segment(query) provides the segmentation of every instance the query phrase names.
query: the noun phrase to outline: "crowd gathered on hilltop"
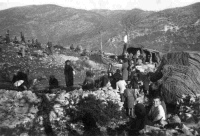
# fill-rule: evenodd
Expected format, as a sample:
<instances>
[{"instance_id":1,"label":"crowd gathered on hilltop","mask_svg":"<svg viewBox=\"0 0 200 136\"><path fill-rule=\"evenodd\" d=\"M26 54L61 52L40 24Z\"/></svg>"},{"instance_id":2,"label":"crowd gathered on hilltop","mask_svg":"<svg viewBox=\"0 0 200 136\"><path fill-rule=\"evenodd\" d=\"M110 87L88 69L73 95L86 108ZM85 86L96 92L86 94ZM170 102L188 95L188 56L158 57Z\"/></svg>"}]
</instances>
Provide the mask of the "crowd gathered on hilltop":
<instances>
[{"instance_id":1,"label":"crowd gathered on hilltop","mask_svg":"<svg viewBox=\"0 0 200 136\"><path fill-rule=\"evenodd\" d=\"M148 63L145 54L137 49L136 54L125 52L123 54L123 59L121 59L122 67L114 70L114 67L112 63L109 63L107 71L102 71L100 76L96 77L92 71L86 71L86 75L85 79L81 85L83 90L87 90L94 91L98 88L107 88L111 87L116 90L119 94L122 102L124 102L124 107L128 116L137 120L135 127L139 130L143 128L146 122L146 116L150 120L152 125L161 125L165 124L166 116L167 115L165 102L162 99L159 89L159 85L156 83L151 83L150 78L151 72L155 72L158 66L158 62L154 63L152 61L152 55L148 56L149 58ZM12 81L13 85L19 89L24 90L30 89L39 79L35 79L31 84L28 77L30 71L27 69L24 71L17 69L14 73ZM75 71L71 64L71 60L66 60L63 74L65 77L65 82L67 88L74 86L74 79ZM20 53L23 58L25 55L25 46L32 47L38 47L42 45L40 44L36 38L35 42L32 38L32 43L29 39L26 43L25 37L21 31L20 35L22 39L19 41L16 36L12 41L12 43L22 45ZM50 75L49 80L49 90L59 88L59 84L58 80L54 75ZM149 113L147 116L146 108L144 103L147 99L152 100L153 104L149 111ZM9 30L8 30L5 37L5 43L11 43L11 40L9 36ZM52 42L47 43L49 50L49 52L52 53ZM143 102L138 101L138 98L143 96Z\"/></svg>"},{"instance_id":2,"label":"crowd gathered on hilltop","mask_svg":"<svg viewBox=\"0 0 200 136\"><path fill-rule=\"evenodd\" d=\"M7 30L5 36L0 35L0 43L3 43L17 46L18 48L18 52L17 50L18 56L19 57L24 57L29 54L32 48L38 49L42 49L44 45L37 40L39 39L28 39L28 41L25 37L23 32L20 32L20 36L19 37L15 36L13 37L15 38L11 38L10 35L10 30ZM54 50L53 47L53 46L52 42L48 41L45 45L45 54L50 55L52 55Z\"/></svg>"}]
</instances>

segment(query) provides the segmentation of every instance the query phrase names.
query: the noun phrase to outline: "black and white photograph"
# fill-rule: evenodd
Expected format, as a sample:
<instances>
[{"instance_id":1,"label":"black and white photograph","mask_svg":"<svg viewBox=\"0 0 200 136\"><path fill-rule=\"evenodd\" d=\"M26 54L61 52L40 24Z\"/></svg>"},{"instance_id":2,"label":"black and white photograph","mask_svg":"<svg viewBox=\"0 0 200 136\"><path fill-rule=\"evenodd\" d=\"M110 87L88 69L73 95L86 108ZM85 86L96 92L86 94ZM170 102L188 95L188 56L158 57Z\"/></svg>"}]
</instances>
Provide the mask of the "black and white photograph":
<instances>
[{"instance_id":1,"label":"black and white photograph","mask_svg":"<svg viewBox=\"0 0 200 136\"><path fill-rule=\"evenodd\" d=\"M200 0L0 0L0 136L200 136Z\"/></svg>"}]
</instances>

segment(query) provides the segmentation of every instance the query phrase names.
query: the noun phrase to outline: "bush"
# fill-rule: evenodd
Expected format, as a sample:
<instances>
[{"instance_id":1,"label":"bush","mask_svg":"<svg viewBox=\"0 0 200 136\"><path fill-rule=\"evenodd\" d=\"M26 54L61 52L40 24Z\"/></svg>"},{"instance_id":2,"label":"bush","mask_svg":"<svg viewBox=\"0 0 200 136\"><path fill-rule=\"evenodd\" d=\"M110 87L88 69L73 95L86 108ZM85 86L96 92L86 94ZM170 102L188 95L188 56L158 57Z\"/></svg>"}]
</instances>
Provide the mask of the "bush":
<instances>
[{"instance_id":1,"label":"bush","mask_svg":"<svg viewBox=\"0 0 200 136\"><path fill-rule=\"evenodd\" d=\"M73 44L71 44L70 49L70 50L74 50L75 48Z\"/></svg>"},{"instance_id":2,"label":"bush","mask_svg":"<svg viewBox=\"0 0 200 136\"><path fill-rule=\"evenodd\" d=\"M107 88L106 90L88 91L76 90L66 93L65 91L61 91L56 94L51 94L33 93L30 91L19 92L13 91L0 90L0 97L5 99L1 99L2 106L0 106L2 116L1 121L1 126L4 126L8 128L5 133L10 132L8 135L19 135L23 133L30 133L36 135L41 135L44 133L48 134L46 131L50 131L58 135L61 135L72 132L85 131L84 133L92 128L104 127L115 126L115 127L119 126L121 120L124 120L123 115L122 109L123 103L120 102L120 97L118 93L114 90ZM0 126L0 132L3 131ZM40 131L43 127L44 131ZM84 130L82 129L84 124Z\"/></svg>"},{"instance_id":3,"label":"bush","mask_svg":"<svg viewBox=\"0 0 200 136\"><path fill-rule=\"evenodd\" d=\"M96 99L96 97L92 94L80 100L78 104L77 105L77 113L75 119L81 119L79 120L84 121L84 116L86 115L90 115L93 119L94 117L95 125L96 123L99 124L101 126L108 126L110 121L113 119L119 119L121 114L118 109L119 109L119 105L114 103L111 101L106 102L106 101L100 99ZM89 123L86 123L82 122L84 123L84 127L88 127Z\"/></svg>"}]
</instances>

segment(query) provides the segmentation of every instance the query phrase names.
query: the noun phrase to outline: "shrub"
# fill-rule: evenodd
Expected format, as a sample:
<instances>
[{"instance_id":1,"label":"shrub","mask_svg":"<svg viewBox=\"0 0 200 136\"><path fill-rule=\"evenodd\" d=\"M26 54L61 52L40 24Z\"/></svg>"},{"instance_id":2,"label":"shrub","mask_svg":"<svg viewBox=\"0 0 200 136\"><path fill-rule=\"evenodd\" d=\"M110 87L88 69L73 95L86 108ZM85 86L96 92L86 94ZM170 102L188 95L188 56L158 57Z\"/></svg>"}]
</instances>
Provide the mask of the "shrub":
<instances>
[{"instance_id":1,"label":"shrub","mask_svg":"<svg viewBox=\"0 0 200 136\"><path fill-rule=\"evenodd\" d=\"M71 44L70 49L70 50L74 50L75 48L73 44Z\"/></svg>"},{"instance_id":2,"label":"shrub","mask_svg":"<svg viewBox=\"0 0 200 136\"><path fill-rule=\"evenodd\" d=\"M0 90L0 97L5 98L0 100L3 105L0 108L4 109L1 114L5 114L5 118L1 118L2 125L9 128L5 130L11 132L7 135L19 135L22 133L29 133L36 135L41 135L45 132L50 130L54 133L58 135L62 135L67 133L79 131L85 131L92 129L90 128L106 127L113 126L117 127L121 123L120 120L124 120L123 116L122 107L123 103L120 102L120 97L118 93L114 90L107 88L106 90L88 91L84 91L80 89L69 92L61 91L56 94L51 94L33 93L30 91L19 92L13 91ZM40 132L41 128L45 128L43 132ZM3 131L0 127L0 132ZM83 124L85 129L83 130Z\"/></svg>"},{"instance_id":3,"label":"shrub","mask_svg":"<svg viewBox=\"0 0 200 136\"><path fill-rule=\"evenodd\" d=\"M95 123L97 123L101 126L107 126L109 122L110 121L115 118L120 118L121 112L119 112L119 105L114 103L111 101L105 102L104 100L98 99L93 95L89 95L89 96L82 99L81 99L77 105L77 113L75 119L78 118L82 121L83 121L85 115L91 115L91 117L93 117L95 121ZM84 125L88 125L86 122ZM89 126L84 126L87 127Z\"/></svg>"}]
</instances>

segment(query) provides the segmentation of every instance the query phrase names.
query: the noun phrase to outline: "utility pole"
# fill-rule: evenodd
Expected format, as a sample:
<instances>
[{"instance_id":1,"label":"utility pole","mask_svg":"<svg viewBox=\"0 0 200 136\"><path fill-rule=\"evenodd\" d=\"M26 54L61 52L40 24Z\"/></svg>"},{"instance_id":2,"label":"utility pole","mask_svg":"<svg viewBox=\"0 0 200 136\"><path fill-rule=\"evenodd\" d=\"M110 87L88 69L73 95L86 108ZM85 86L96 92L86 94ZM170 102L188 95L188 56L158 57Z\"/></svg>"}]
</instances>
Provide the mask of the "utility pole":
<instances>
[{"instance_id":1,"label":"utility pole","mask_svg":"<svg viewBox=\"0 0 200 136\"><path fill-rule=\"evenodd\" d=\"M101 50L101 54L103 49L102 44L102 34L100 30L100 40Z\"/></svg>"}]
</instances>

